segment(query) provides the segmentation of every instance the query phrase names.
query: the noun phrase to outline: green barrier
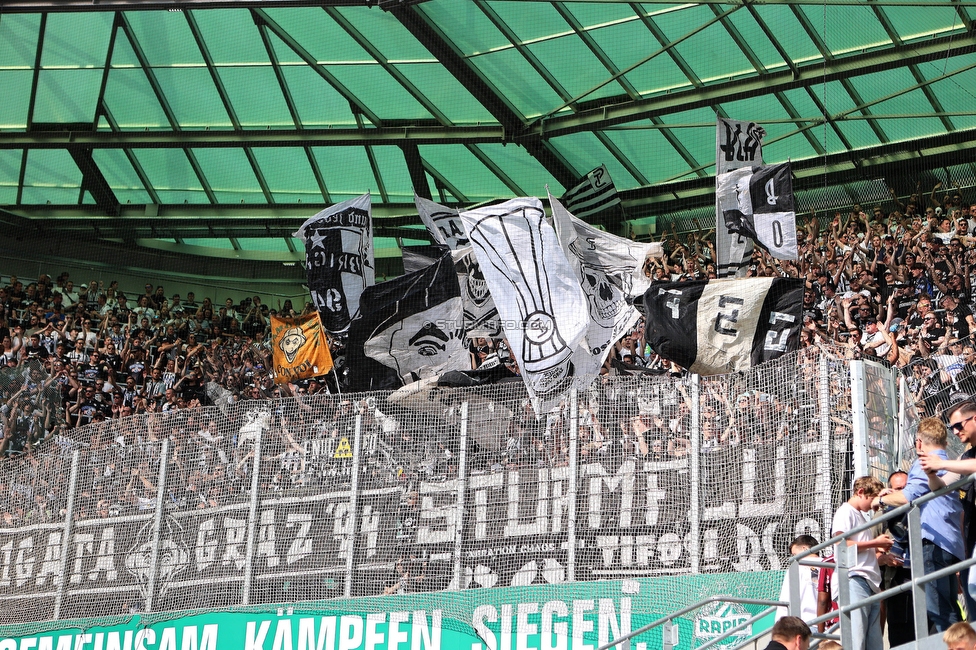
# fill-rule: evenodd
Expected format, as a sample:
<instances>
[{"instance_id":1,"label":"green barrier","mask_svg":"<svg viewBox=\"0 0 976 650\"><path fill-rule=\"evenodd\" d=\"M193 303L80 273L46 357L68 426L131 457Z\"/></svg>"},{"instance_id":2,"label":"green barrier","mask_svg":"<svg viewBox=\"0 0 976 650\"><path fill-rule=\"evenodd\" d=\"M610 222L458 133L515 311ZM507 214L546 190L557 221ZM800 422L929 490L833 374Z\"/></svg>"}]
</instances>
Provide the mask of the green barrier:
<instances>
[{"instance_id":1,"label":"green barrier","mask_svg":"<svg viewBox=\"0 0 976 650\"><path fill-rule=\"evenodd\" d=\"M635 579L332 600L296 604L229 609L215 612L192 611L15 625L0 627L0 650L514 650L592 650L684 606L713 595L724 594L750 598L774 598L778 593L783 571ZM718 636L764 608L714 602L678 621L677 648L693 648ZM661 650L662 630L657 627L618 647L636 650ZM772 626L772 616L730 638L730 644ZM683 594L681 602L667 602L666 594Z\"/></svg>"}]
</instances>

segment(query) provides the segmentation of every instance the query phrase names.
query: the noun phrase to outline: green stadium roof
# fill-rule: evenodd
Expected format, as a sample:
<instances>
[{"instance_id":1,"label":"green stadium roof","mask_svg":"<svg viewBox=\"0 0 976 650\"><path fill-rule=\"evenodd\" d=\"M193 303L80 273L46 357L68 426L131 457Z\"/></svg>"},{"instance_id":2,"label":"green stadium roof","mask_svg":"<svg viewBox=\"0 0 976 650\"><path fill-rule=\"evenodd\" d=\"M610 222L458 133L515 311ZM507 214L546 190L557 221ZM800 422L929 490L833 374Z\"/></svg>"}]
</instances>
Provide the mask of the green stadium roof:
<instances>
[{"instance_id":1,"label":"green stadium roof","mask_svg":"<svg viewBox=\"0 0 976 650\"><path fill-rule=\"evenodd\" d=\"M301 258L301 244L289 236L303 220L329 204L371 191L379 236L417 238L414 192L452 205L525 195L559 194L586 171L605 163L621 195L627 219L700 210L704 225L714 181L715 115L758 121L766 128L765 161L793 160L798 188L812 197L809 205L878 200L877 181L885 185L940 180L976 184L970 162L976 142L976 0L778 0L694 3L594 1L396 0L173 2L52 0L2 3L0 15L0 221L41 237L87 238L97 244L123 241L137 248L280 262Z\"/></svg>"}]
</instances>

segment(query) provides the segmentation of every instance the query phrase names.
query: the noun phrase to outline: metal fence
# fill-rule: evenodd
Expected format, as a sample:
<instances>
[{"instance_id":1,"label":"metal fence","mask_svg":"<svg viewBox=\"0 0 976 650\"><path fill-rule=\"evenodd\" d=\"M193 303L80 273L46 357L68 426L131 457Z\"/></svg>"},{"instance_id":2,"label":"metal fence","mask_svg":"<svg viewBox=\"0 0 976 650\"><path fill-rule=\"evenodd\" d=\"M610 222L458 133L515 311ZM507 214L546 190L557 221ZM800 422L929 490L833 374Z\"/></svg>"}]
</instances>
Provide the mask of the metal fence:
<instances>
[{"instance_id":1,"label":"metal fence","mask_svg":"<svg viewBox=\"0 0 976 650\"><path fill-rule=\"evenodd\" d=\"M32 463L8 464L0 482L0 623L356 596L563 583L635 576L766 571L756 578L778 585L790 541L801 532L822 536L850 484L852 423L848 363L825 349L810 348L745 374L710 378L654 376L609 378L565 397L559 408L537 419L521 382L466 389L428 387L364 395L318 395L278 401L248 402L100 422L53 441Z\"/></svg>"}]
</instances>

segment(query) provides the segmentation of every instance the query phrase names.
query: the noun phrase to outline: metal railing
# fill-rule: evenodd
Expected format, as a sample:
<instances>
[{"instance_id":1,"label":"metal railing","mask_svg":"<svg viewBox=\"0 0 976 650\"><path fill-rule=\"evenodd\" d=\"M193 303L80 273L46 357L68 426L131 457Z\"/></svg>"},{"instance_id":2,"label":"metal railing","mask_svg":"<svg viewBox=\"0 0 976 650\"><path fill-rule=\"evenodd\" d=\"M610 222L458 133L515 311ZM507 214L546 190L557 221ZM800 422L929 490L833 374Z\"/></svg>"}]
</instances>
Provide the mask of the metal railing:
<instances>
[{"instance_id":1,"label":"metal railing","mask_svg":"<svg viewBox=\"0 0 976 650\"><path fill-rule=\"evenodd\" d=\"M787 606L791 615L800 612L800 566L834 568L838 583L839 608L807 621L811 627L839 617L839 634L831 634L834 627L829 628L826 633L812 633L813 638L839 640L842 647L852 647L851 624L851 612L911 590L913 597L913 618L917 639L919 630L928 630L924 584L955 574L976 564L976 555L935 572L925 574L920 552L911 564L911 580L858 601L849 602L849 566L857 550L856 546L838 547L834 554L835 562L825 562L819 559L819 552L846 541L854 535L907 514L909 539L909 549L921 549L921 505L959 489L976 479L975 474L962 477L952 483L887 512L790 558L788 572L790 591L790 603L752 599L740 599L717 596L692 604L602 646L597 650L607 650L665 623L663 649L668 650L672 648L670 629L671 621L712 602L730 602L769 606L762 611L702 645L696 650L706 650L726 640L741 630L773 613L778 607ZM737 650L757 641L769 632L765 630L741 641L726 650Z\"/></svg>"}]
</instances>

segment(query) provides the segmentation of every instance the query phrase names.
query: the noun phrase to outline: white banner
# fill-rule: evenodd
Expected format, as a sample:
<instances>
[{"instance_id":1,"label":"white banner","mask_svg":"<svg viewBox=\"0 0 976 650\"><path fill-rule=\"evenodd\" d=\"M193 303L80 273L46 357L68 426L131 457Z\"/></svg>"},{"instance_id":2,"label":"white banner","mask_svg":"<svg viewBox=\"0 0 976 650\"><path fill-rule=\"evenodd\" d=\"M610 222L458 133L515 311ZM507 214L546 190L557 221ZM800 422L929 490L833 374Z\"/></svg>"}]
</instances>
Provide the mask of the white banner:
<instances>
[{"instance_id":1,"label":"white banner","mask_svg":"<svg viewBox=\"0 0 976 650\"><path fill-rule=\"evenodd\" d=\"M575 372L572 360L573 351L585 336L588 322L588 310L586 298L552 228L546 220L542 202L536 198L516 198L505 203L460 213L489 289L493 297L508 340L530 395L543 401L536 413L545 410L545 405L570 383Z\"/></svg>"}]
</instances>

